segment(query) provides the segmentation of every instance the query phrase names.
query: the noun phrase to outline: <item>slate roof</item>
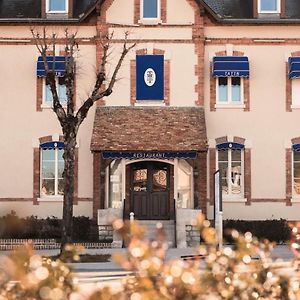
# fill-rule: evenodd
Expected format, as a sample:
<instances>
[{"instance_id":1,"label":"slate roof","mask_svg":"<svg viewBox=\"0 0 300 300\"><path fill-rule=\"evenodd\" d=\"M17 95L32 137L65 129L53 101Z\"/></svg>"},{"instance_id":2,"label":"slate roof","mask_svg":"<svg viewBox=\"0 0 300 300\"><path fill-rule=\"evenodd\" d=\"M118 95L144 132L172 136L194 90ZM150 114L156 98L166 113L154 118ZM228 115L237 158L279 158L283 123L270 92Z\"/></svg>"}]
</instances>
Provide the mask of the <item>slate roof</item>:
<instances>
[{"instance_id":1,"label":"slate roof","mask_svg":"<svg viewBox=\"0 0 300 300\"><path fill-rule=\"evenodd\" d=\"M190 151L206 151L207 147L206 129L205 122L204 109L196 107L98 107L96 110L91 145L91 151Z\"/></svg>"},{"instance_id":2,"label":"slate roof","mask_svg":"<svg viewBox=\"0 0 300 300\"><path fill-rule=\"evenodd\" d=\"M204 6L218 21L223 22L232 22L237 21L243 23L243 22L250 23L296 23L300 22L300 0L285 0L285 14L284 18L279 18L279 16L273 15L267 15L257 18L253 16L253 0L195 0L200 4Z\"/></svg>"},{"instance_id":3,"label":"slate roof","mask_svg":"<svg viewBox=\"0 0 300 300\"><path fill-rule=\"evenodd\" d=\"M0 0L0 21L4 19L18 19L22 21L33 19L33 21L37 19L41 19L41 0ZM74 0L73 9L73 19L78 19L83 18L85 14L89 12L91 8L95 6L96 2L102 2L98 0ZM54 21L53 19L50 21Z\"/></svg>"}]
</instances>

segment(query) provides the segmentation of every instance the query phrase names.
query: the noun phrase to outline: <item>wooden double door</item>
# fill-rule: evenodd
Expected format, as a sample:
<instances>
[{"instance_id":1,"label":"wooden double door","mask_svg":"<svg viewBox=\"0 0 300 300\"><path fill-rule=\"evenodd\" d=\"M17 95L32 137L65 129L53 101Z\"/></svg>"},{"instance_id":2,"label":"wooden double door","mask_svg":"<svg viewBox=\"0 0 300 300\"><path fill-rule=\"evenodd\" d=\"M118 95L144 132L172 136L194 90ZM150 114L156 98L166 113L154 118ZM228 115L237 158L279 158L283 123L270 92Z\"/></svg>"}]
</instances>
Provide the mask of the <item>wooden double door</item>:
<instances>
[{"instance_id":1,"label":"wooden double door","mask_svg":"<svg viewBox=\"0 0 300 300\"><path fill-rule=\"evenodd\" d=\"M130 211L135 213L135 219L146 220L166 220L170 219L170 165L165 163L150 161L146 162L133 163L130 168L130 189L131 193L130 206Z\"/></svg>"}]
</instances>

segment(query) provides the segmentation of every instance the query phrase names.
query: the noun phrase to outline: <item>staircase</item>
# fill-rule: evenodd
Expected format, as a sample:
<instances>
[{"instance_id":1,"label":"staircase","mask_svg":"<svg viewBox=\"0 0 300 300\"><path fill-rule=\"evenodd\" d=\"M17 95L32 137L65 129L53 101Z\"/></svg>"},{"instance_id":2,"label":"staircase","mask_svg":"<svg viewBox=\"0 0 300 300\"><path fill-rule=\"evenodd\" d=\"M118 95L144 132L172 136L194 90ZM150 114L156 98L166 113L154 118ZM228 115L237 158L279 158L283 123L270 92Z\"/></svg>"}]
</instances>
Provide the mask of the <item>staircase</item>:
<instances>
[{"instance_id":1,"label":"staircase","mask_svg":"<svg viewBox=\"0 0 300 300\"><path fill-rule=\"evenodd\" d=\"M138 222L142 227L146 229L146 235L144 236L150 240L155 240L156 238L156 224L158 223L162 223L164 230L166 234L166 241L168 242L169 248L171 248L175 247L175 227L174 220L139 220Z\"/></svg>"}]
</instances>

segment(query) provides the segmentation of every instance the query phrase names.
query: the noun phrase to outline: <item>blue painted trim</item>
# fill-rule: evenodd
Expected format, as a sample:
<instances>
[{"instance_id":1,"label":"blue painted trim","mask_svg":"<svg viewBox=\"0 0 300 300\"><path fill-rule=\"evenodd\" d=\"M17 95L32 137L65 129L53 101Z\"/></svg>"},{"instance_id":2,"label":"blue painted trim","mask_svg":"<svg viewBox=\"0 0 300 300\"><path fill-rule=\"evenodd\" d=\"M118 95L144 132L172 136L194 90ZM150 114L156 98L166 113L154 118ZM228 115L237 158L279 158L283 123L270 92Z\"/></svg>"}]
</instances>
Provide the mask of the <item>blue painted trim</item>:
<instances>
[{"instance_id":1,"label":"blue painted trim","mask_svg":"<svg viewBox=\"0 0 300 300\"><path fill-rule=\"evenodd\" d=\"M217 147L218 150L225 150L229 149L236 150L241 150L245 148L245 146L243 144L227 142L227 143L218 144Z\"/></svg>"},{"instance_id":2,"label":"blue painted trim","mask_svg":"<svg viewBox=\"0 0 300 300\"><path fill-rule=\"evenodd\" d=\"M248 57L244 56L216 56L214 57L213 58L213 74L212 72L213 77L249 77L249 62Z\"/></svg>"},{"instance_id":3,"label":"blue painted trim","mask_svg":"<svg viewBox=\"0 0 300 300\"><path fill-rule=\"evenodd\" d=\"M292 145L292 150L298 152L300 151L300 144L296 144Z\"/></svg>"},{"instance_id":4,"label":"blue painted trim","mask_svg":"<svg viewBox=\"0 0 300 300\"><path fill-rule=\"evenodd\" d=\"M176 158L183 159L196 159L197 155L197 151L181 152L157 152L153 151L133 152L111 152L105 151L101 154L104 159L131 159L129 160L136 159L172 159Z\"/></svg>"},{"instance_id":5,"label":"blue painted trim","mask_svg":"<svg viewBox=\"0 0 300 300\"><path fill-rule=\"evenodd\" d=\"M54 141L52 142L45 142L47 143L40 144L40 148L44 150L55 149L55 148L62 149L64 148L64 142Z\"/></svg>"}]
</instances>

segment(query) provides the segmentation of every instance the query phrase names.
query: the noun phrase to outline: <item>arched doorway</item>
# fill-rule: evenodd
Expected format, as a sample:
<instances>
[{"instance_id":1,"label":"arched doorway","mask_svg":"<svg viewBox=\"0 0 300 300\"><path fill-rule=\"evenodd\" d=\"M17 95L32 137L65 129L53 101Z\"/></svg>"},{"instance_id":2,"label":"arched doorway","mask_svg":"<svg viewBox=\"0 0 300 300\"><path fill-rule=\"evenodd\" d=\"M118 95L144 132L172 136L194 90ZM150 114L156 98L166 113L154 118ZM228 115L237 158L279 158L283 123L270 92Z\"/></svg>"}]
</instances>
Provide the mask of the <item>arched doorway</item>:
<instances>
[{"instance_id":1,"label":"arched doorway","mask_svg":"<svg viewBox=\"0 0 300 300\"><path fill-rule=\"evenodd\" d=\"M129 206L129 211L134 213L135 218L141 220L170 220L172 208L171 206L173 195L173 188L171 188L171 172L173 175L173 166L167 163L152 161L143 161L135 163L129 165L129 176L127 177L129 180L129 199L127 199Z\"/></svg>"}]
</instances>

